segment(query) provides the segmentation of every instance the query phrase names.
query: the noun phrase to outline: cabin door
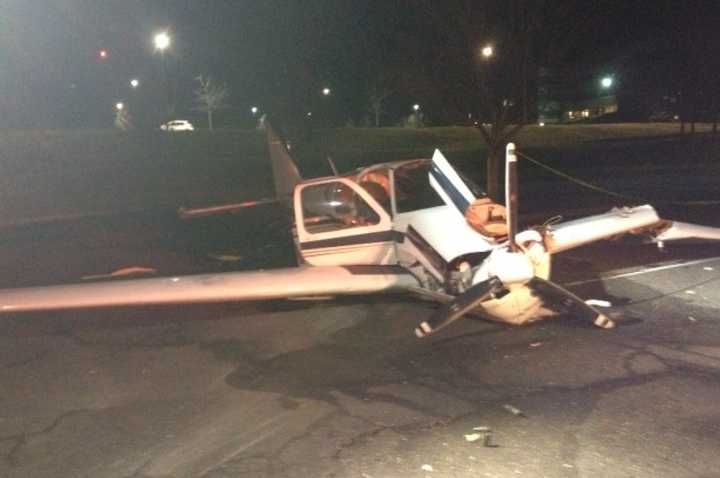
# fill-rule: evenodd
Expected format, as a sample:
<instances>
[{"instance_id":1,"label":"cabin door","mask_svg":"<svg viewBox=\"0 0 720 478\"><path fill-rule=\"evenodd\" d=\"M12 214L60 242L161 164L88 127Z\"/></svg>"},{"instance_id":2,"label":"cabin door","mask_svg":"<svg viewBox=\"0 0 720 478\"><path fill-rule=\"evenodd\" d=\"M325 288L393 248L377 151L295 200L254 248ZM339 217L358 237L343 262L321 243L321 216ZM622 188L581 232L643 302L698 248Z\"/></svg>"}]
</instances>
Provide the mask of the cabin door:
<instances>
[{"instance_id":1,"label":"cabin door","mask_svg":"<svg viewBox=\"0 0 720 478\"><path fill-rule=\"evenodd\" d=\"M345 178L331 178L298 186L294 194L295 216L298 234L298 245L302 259L310 265L385 265L396 264L396 241L398 234L392 230L392 221L388 212L363 188L353 181Z\"/></svg>"}]
</instances>

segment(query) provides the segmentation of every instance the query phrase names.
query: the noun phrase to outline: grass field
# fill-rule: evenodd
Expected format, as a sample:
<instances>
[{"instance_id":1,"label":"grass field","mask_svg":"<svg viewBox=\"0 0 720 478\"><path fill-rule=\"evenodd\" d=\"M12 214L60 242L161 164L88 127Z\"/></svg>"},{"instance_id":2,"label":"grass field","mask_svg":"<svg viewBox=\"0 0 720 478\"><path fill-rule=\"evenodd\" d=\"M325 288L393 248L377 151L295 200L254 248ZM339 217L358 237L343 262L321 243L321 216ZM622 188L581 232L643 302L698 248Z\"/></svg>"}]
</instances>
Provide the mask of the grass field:
<instances>
[{"instance_id":1,"label":"grass field","mask_svg":"<svg viewBox=\"0 0 720 478\"><path fill-rule=\"evenodd\" d=\"M6 225L79 215L207 204L217 201L245 199L272 195L272 184L263 133L254 130L202 131L187 133L92 131L10 131L0 131L0 225ZM324 157L331 155L342 170L383 161L430 156L434 148L442 149L450 158L481 174L484 146L478 132L465 126L417 129L389 128L345 128L315 131L311 138L300 135L293 142L293 151L305 176L329 173ZM679 124L651 124L528 126L515 139L519 147L550 157L563 157L566 151L595 150L593 158L624 158L629 146L621 141L638 140L639 148L647 140L670 139L679 133ZM685 154L685 140L669 141L667 148L676 150L674 155ZM716 147L704 148L692 158L714 156ZM708 132L709 126L699 125L698 132Z\"/></svg>"}]
</instances>

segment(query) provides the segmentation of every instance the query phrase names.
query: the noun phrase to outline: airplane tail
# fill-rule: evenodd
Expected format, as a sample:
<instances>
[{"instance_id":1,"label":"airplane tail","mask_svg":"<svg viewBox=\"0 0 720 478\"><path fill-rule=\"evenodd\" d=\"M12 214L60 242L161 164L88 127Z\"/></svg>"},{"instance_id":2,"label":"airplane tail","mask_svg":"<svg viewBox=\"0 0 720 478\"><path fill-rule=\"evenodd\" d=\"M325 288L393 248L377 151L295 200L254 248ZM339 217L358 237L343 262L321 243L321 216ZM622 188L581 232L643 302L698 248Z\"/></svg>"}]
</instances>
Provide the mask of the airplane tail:
<instances>
[{"instance_id":1,"label":"airplane tail","mask_svg":"<svg viewBox=\"0 0 720 478\"><path fill-rule=\"evenodd\" d=\"M278 198L287 197L293 195L294 187L303 180L298 169L291 156L285 144L269 122L265 122L269 154L271 159L276 195Z\"/></svg>"},{"instance_id":2,"label":"airplane tail","mask_svg":"<svg viewBox=\"0 0 720 478\"><path fill-rule=\"evenodd\" d=\"M227 204L215 205L207 207L193 208L179 207L178 212L179 217L183 219L239 212L246 208L259 205L282 202L292 198L295 186L303 180L296 165L292 159L284 142L268 121L264 121L269 155L271 160L275 192L274 197Z\"/></svg>"}]
</instances>

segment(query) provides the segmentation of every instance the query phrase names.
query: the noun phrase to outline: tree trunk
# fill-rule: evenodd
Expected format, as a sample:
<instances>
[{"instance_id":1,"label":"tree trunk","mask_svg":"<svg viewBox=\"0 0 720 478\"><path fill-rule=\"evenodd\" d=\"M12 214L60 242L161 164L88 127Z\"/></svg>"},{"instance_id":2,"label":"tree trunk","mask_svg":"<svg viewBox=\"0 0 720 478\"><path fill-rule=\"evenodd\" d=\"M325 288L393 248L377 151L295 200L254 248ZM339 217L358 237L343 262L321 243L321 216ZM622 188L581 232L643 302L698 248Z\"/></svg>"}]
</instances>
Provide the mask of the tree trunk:
<instances>
[{"instance_id":1,"label":"tree trunk","mask_svg":"<svg viewBox=\"0 0 720 478\"><path fill-rule=\"evenodd\" d=\"M489 150L486 162L486 192L489 197L495 201L499 201L499 183L500 161L500 157L495 147Z\"/></svg>"},{"instance_id":2,"label":"tree trunk","mask_svg":"<svg viewBox=\"0 0 720 478\"><path fill-rule=\"evenodd\" d=\"M213 129L213 123L212 114L212 110L208 110L208 120L209 130L212 131Z\"/></svg>"}]
</instances>

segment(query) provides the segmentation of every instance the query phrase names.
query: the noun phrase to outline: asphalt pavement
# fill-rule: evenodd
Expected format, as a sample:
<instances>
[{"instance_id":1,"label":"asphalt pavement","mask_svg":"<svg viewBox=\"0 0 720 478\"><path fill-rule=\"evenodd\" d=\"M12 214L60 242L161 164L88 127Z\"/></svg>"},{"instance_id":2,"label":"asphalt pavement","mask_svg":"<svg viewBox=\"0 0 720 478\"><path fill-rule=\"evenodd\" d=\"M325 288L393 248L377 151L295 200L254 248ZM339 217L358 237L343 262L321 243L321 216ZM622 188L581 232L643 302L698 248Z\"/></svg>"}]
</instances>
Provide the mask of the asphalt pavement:
<instances>
[{"instance_id":1,"label":"asphalt pavement","mask_svg":"<svg viewBox=\"0 0 720 478\"><path fill-rule=\"evenodd\" d=\"M339 300L119 308L0 316L0 476L11 478L357 477L362 478L437 477L720 477L720 245L700 244L669 245L666 251L632 241L607 241L557 255L552 277L584 298L610 302L606 313L616 320L618 327L604 331L570 317L558 317L521 328L464 318L428 340L416 340L412 329L437 306L402 296L374 296ZM0 287L83 281L83 277L129 267L155 268L160 275L256 268L269 259L272 267L293 261L281 214L263 209L249 217L179 223L171 213L138 214L0 230ZM548 188L543 200L529 202L540 219L549 210L607 206L559 189ZM716 207L698 208L669 207L666 217L720 225ZM258 234L252 223L271 228L270 236Z\"/></svg>"},{"instance_id":2,"label":"asphalt pavement","mask_svg":"<svg viewBox=\"0 0 720 478\"><path fill-rule=\"evenodd\" d=\"M606 332L566 316L519 328L465 319L430 340L414 339L412 328L432 311L435 305L392 296L355 298L337 301L133 308L5 316L0 322L0 477L365 477L469 476L626 477L718 477L720 437L720 246L683 245L662 254L653 247L621 242L607 242L561 254L555 262L555 278L586 298L606 300L619 327Z\"/></svg>"}]
</instances>

